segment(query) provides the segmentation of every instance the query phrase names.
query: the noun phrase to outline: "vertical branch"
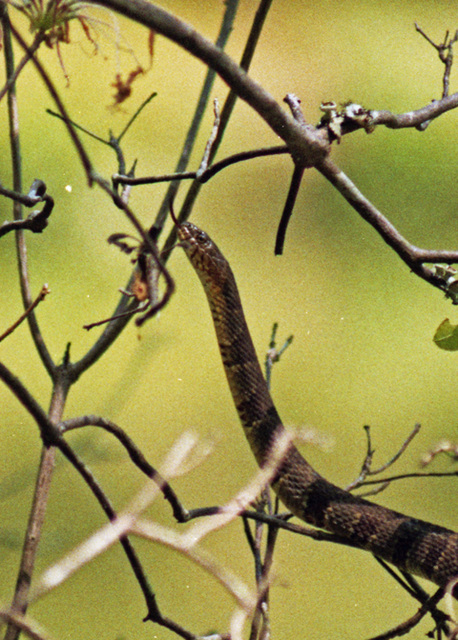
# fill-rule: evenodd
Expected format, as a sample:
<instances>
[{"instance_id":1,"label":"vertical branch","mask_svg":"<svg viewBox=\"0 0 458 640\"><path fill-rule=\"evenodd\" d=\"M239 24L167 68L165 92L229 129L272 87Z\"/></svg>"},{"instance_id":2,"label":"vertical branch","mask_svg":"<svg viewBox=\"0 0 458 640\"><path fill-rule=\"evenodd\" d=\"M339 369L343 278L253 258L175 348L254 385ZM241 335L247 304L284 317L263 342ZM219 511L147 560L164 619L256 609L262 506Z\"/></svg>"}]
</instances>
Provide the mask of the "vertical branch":
<instances>
[{"instance_id":1,"label":"vertical branch","mask_svg":"<svg viewBox=\"0 0 458 640\"><path fill-rule=\"evenodd\" d=\"M282 255L286 232L298 193L301 183L304 171L304 167L300 165L296 165L294 169L287 197L282 214L278 228L275 245L275 255Z\"/></svg>"},{"instance_id":2,"label":"vertical branch","mask_svg":"<svg viewBox=\"0 0 458 640\"><path fill-rule=\"evenodd\" d=\"M15 82L12 82L8 90L7 98L11 156L13 179L13 189L18 193L22 193L22 166L19 130L19 116ZM33 300L29 282L27 255L27 251L24 232L19 229L16 233L16 247L19 276L24 309L29 308L32 304ZM15 75L14 63L14 55L11 36L11 27L6 3L0 3L0 12L3 34L4 53L7 81ZM45 344L39 328L35 313L33 311L28 316L29 327L37 350L47 371L51 376L54 366L53 361ZM14 220L22 220L22 206L20 202L14 200L13 205Z\"/></svg>"},{"instance_id":3,"label":"vertical branch","mask_svg":"<svg viewBox=\"0 0 458 640\"><path fill-rule=\"evenodd\" d=\"M241 67L244 71L248 71L258 43L264 23L273 0L261 0L253 22L241 60ZM232 114L237 98L237 94L232 88L227 97L221 113L220 125L218 129L218 133L212 148L208 163L210 165L218 150L223 138L228 123ZM188 218L202 185L200 181L194 180L189 188L178 218L179 223ZM162 254L164 261L167 260L169 254L176 241L176 228L174 227L171 232L165 243Z\"/></svg>"},{"instance_id":4,"label":"vertical branch","mask_svg":"<svg viewBox=\"0 0 458 640\"><path fill-rule=\"evenodd\" d=\"M19 571L12 603L12 612L22 614L26 612L28 595L45 516L55 460L55 448L43 448L36 484L34 497L24 541ZM8 114L13 182L13 190L22 194L22 167L19 128L19 116L15 82L14 55L11 36L11 27L6 3L0 3L0 15L3 33L4 53L7 82L13 79L9 84L7 95ZM32 297L29 280L25 234L19 229L16 233L16 246L18 267L23 304L26 309L32 305ZM35 345L45 367L50 375L54 374L55 367L41 334L34 311L28 315L29 326ZM62 393L54 393L51 405L51 416L54 412L57 417L61 418L66 392ZM17 640L20 634L20 627L11 621L6 629L5 640ZM22 204L14 200L13 205L14 220L22 220Z\"/></svg>"},{"instance_id":5,"label":"vertical branch","mask_svg":"<svg viewBox=\"0 0 458 640\"><path fill-rule=\"evenodd\" d=\"M9 23L9 28L15 38L22 48L29 56L46 86L58 109L66 126L68 132L73 142L80 159L82 165L84 169L89 186L93 185L93 169L92 164L87 153L69 117L59 94L44 68L41 64L36 56L32 53L30 48L16 29Z\"/></svg>"},{"instance_id":6,"label":"vertical branch","mask_svg":"<svg viewBox=\"0 0 458 640\"><path fill-rule=\"evenodd\" d=\"M181 154L175 169L175 173L181 173L186 169L197 135L199 129L208 104L211 90L217 73L213 69L208 68L192 121L185 140ZM226 9L219 34L215 44L223 50L233 27L234 22L239 0L229 0L226 4ZM168 188L153 226L150 231L154 238L163 226L169 210L169 203L173 201L179 187L179 181L172 181Z\"/></svg>"},{"instance_id":7,"label":"vertical branch","mask_svg":"<svg viewBox=\"0 0 458 640\"><path fill-rule=\"evenodd\" d=\"M36 483L32 506L23 545L21 560L13 598L11 605L11 613L24 615L27 609L28 599L31 584L39 545L47 507L55 463L56 447L43 447ZM69 387L69 383L65 376L61 376L55 385L50 405L49 418L55 425L61 420ZM12 620L8 625L4 640L17 640L21 631L20 627Z\"/></svg>"},{"instance_id":8,"label":"vertical branch","mask_svg":"<svg viewBox=\"0 0 458 640\"><path fill-rule=\"evenodd\" d=\"M16 582L14 595L11 604L10 611L14 614L25 615L27 608L27 604L30 586L34 570L35 562L42 531L55 462L55 447L46 448L43 446L34 496L23 545L21 560ZM21 630L12 619L8 625L4 640L17 640Z\"/></svg>"}]
</instances>

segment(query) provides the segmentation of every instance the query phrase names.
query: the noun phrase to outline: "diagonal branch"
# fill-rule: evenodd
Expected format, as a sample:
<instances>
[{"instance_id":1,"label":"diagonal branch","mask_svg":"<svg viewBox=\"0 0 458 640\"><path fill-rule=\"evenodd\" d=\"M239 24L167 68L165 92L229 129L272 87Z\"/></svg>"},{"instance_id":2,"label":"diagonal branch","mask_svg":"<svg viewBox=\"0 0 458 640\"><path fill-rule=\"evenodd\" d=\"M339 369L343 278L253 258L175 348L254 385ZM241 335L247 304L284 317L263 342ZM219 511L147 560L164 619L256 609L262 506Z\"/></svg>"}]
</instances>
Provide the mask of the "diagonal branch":
<instances>
[{"instance_id":1,"label":"diagonal branch","mask_svg":"<svg viewBox=\"0 0 458 640\"><path fill-rule=\"evenodd\" d=\"M360 192L356 186L344 173L338 166L328 158L316 167L325 178L331 182L352 207L376 230L383 239L399 256L414 273L429 283L443 291L447 291L447 282L433 269L428 267L424 264L439 262L450 264L458 262L458 251L440 250L429 250L420 248L408 242L388 219Z\"/></svg>"},{"instance_id":2,"label":"diagonal branch","mask_svg":"<svg viewBox=\"0 0 458 640\"><path fill-rule=\"evenodd\" d=\"M57 447L82 477L92 492L110 521L115 521L116 513L107 497L88 468L83 463L63 437L59 429L46 415L41 407L17 377L12 374L7 367L0 362L0 378L9 388L34 419L39 428L46 451L52 451L53 446ZM151 589L135 550L126 536L119 538L137 580L144 595L149 617L160 616L154 593ZM31 576L30 575L20 595L26 605ZM11 637L16 637L13 626L11 630ZM65 389L61 392L65 395Z\"/></svg>"},{"instance_id":3,"label":"diagonal branch","mask_svg":"<svg viewBox=\"0 0 458 640\"><path fill-rule=\"evenodd\" d=\"M131 459L137 467L158 485L164 496L169 502L173 510L173 514L178 522L184 522L189 519L188 512L181 504L177 496L170 485L155 468L150 465L139 448L135 444L125 431L111 421L99 416L89 415L63 421L59 425L63 432L87 426L95 426L100 427L115 436L126 450Z\"/></svg>"},{"instance_id":4,"label":"diagonal branch","mask_svg":"<svg viewBox=\"0 0 458 640\"><path fill-rule=\"evenodd\" d=\"M266 122L279 137L285 141L293 155L305 166L312 166L327 153L328 147L323 137L316 134L313 127L305 127L296 122L263 87L248 76L239 65L220 49L190 26L172 14L144 0L100 0L94 1L89 4L98 4L109 8L149 28L173 41L216 71L219 75L241 99L248 103Z\"/></svg>"}]
</instances>

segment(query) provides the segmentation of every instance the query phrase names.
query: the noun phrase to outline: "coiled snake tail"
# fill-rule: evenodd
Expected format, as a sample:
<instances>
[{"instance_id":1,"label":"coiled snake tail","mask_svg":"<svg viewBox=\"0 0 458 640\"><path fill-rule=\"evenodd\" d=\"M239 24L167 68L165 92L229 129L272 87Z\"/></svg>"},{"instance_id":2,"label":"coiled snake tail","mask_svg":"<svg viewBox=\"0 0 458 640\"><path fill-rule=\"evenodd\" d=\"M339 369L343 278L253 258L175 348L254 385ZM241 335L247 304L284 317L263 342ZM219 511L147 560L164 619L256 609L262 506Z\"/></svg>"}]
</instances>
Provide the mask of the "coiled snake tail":
<instances>
[{"instance_id":1,"label":"coiled snake tail","mask_svg":"<svg viewBox=\"0 0 458 640\"><path fill-rule=\"evenodd\" d=\"M444 588L454 579L458 578L458 533L399 513L357 497L327 481L311 467L295 446L291 444L279 468L273 487L284 505L303 520L347 540L349 544L369 551L406 572L426 578ZM241 302L233 273L227 261L208 235L189 222L177 226L180 242L203 285L211 310L223 364L235 405L246 436L259 465L266 462L277 437L285 431L274 405L262 373L245 319ZM458 598L458 585L454 585L453 594Z\"/></svg>"}]
</instances>

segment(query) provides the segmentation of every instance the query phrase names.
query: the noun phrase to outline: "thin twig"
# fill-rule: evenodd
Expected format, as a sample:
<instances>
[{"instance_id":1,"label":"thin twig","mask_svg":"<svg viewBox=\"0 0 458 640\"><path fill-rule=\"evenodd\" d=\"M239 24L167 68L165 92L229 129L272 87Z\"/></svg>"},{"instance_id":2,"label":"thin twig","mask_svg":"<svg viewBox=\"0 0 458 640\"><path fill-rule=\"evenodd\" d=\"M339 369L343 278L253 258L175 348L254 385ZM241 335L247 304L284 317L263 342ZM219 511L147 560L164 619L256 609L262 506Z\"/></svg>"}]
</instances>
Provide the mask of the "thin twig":
<instances>
[{"instance_id":1,"label":"thin twig","mask_svg":"<svg viewBox=\"0 0 458 640\"><path fill-rule=\"evenodd\" d=\"M374 451L371 444L370 429L369 425L364 427L367 439L367 451L359 476L346 487L346 491L351 491L356 488L365 484L366 478L369 476L374 476L380 474L395 463L405 451L410 443L420 430L421 426L418 422L397 451L385 464L374 470L371 469L372 462ZM386 480L381 482L385 485L384 488L390 483Z\"/></svg>"},{"instance_id":2,"label":"thin twig","mask_svg":"<svg viewBox=\"0 0 458 640\"><path fill-rule=\"evenodd\" d=\"M199 179L201 175L205 172L208 167L209 160L212 153L212 149L214 144L217 137L218 132L220 124L220 115L218 101L216 98L214 101L214 120L212 129L211 134L207 142L201 163L196 173L196 179Z\"/></svg>"},{"instance_id":3,"label":"thin twig","mask_svg":"<svg viewBox=\"0 0 458 640\"><path fill-rule=\"evenodd\" d=\"M156 483L170 504L172 508L174 516L178 522L186 522L188 519L188 512L182 505L172 488L154 467L152 467L146 459L141 451L123 429L111 421L99 416L90 415L66 420L60 423L60 427L63 433L72 430L88 426L93 426L100 427L115 436L126 450L129 456L134 463L142 472Z\"/></svg>"},{"instance_id":4,"label":"thin twig","mask_svg":"<svg viewBox=\"0 0 458 640\"><path fill-rule=\"evenodd\" d=\"M272 0L261 0L250 30L246 44L241 58L240 67L234 66L238 69L237 74L242 71L243 84L247 78L246 73L249 69L267 16L272 2ZM242 96L239 92L236 85L229 81L228 83L230 90L221 112L221 118L217 137L213 145L211 154L209 160L210 165L217 152L222 141L228 124L232 115L235 104L238 97L244 97L245 91ZM190 186L185 199L178 216L179 223L189 218L193 207L201 188L201 181L195 180ZM176 242L176 229L173 228L166 240L161 254L164 260L167 260ZM272 99L269 95L268 102ZM230 61L231 65L235 63ZM214 68L212 64L209 65Z\"/></svg>"},{"instance_id":5,"label":"thin twig","mask_svg":"<svg viewBox=\"0 0 458 640\"><path fill-rule=\"evenodd\" d=\"M265 370L266 382L269 389L271 388L271 378L273 366L275 363L279 362L282 355L291 344L293 340L293 335L290 335L285 341L283 345L280 349L277 349L276 344L276 336L278 328L278 323L274 323L272 329L271 337L269 343L269 348L266 353L265 362Z\"/></svg>"},{"instance_id":6,"label":"thin twig","mask_svg":"<svg viewBox=\"0 0 458 640\"><path fill-rule=\"evenodd\" d=\"M134 185L157 184L155 183L196 179L203 184L207 182L219 172L229 166L236 163L260 157L286 154L290 153L285 145L263 148L248 151L240 152L227 157L211 165L201 174L197 178L197 171L190 171L179 173L165 174L156 176L136 177L131 177L119 174L114 174L112 178L114 185L121 184Z\"/></svg>"},{"instance_id":7,"label":"thin twig","mask_svg":"<svg viewBox=\"0 0 458 640\"><path fill-rule=\"evenodd\" d=\"M181 152L175 168L175 173L182 174L185 170L188 164L204 115L206 111L211 92L216 76L216 71L209 66L201 89L192 120L185 138ZM238 0L231 0L230 2L226 2L226 6L218 35L215 42L215 46L223 51L226 45L231 32L232 32L238 6ZM157 239L163 228L169 212L169 204L174 201L180 185L176 182L171 182L163 199L155 220L150 230L150 234ZM172 236L177 240L172 229Z\"/></svg>"},{"instance_id":8,"label":"thin twig","mask_svg":"<svg viewBox=\"0 0 458 640\"><path fill-rule=\"evenodd\" d=\"M415 28L429 43L432 46L437 50L440 60L443 62L445 66L443 78L443 87L442 98L448 97L450 76L453 62L453 44L458 41L458 29L453 38L449 37L449 32L447 30L443 43L436 44L432 40L415 22Z\"/></svg>"},{"instance_id":9,"label":"thin twig","mask_svg":"<svg viewBox=\"0 0 458 640\"><path fill-rule=\"evenodd\" d=\"M143 230L138 228L133 220L132 214L129 209L119 205L121 201L114 199L116 205L124 210L142 236L145 246L151 254L160 273L164 274L166 281L166 290L162 299L158 302L150 300L151 306L142 317L138 318L136 322L137 326L141 326L144 322L160 310L167 302L173 291L174 286L173 281L165 267L157 255L156 249L152 241L156 239L162 228L165 217L164 211L168 213L168 205L170 194L175 192L177 185L172 183L160 209L156 221L147 234ZM210 93L215 75L213 71L209 70L199 99L194 118L187 136L182 154L177 167L179 173L187 164ZM231 29L235 15L235 9L237 2L232 1L227 3L220 34L217 41L217 46L224 46ZM126 312L118 305L114 315L110 319L110 326L114 326L111 320L129 321L131 314L139 312L134 302ZM97 357L98 347L109 343L106 331L91 351L91 358ZM87 329L107 322L103 320L85 325ZM98 178L95 179L106 190L107 185ZM114 189L117 190L117 181L113 180ZM146 100L141 108L147 104Z\"/></svg>"},{"instance_id":10,"label":"thin twig","mask_svg":"<svg viewBox=\"0 0 458 640\"><path fill-rule=\"evenodd\" d=\"M416 626L427 613L431 611L431 607L435 606L443 596L443 590L439 588L434 595L430 597L428 601L424 603L414 615L399 625L388 631L377 636L373 636L370 640L391 640L392 638L399 637L408 633Z\"/></svg>"},{"instance_id":11,"label":"thin twig","mask_svg":"<svg viewBox=\"0 0 458 640\"><path fill-rule=\"evenodd\" d=\"M450 472L414 472L410 473L400 474L377 480L366 480L364 483L365 487L367 485L382 483L390 483L397 480L412 478L430 478L445 477L458 476L458 471L452 471Z\"/></svg>"},{"instance_id":12,"label":"thin twig","mask_svg":"<svg viewBox=\"0 0 458 640\"><path fill-rule=\"evenodd\" d=\"M394 114L387 110L371 110L370 112L374 126L379 125L383 125L391 129L410 128L417 128L424 123L432 119L436 118L450 110L458 108L458 92L441 99L433 101L428 105L416 110L400 114Z\"/></svg>"},{"instance_id":13,"label":"thin twig","mask_svg":"<svg viewBox=\"0 0 458 640\"><path fill-rule=\"evenodd\" d=\"M304 172L304 166L296 165L294 169L288 193L277 231L274 254L282 256L286 232L298 193Z\"/></svg>"},{"instance_id":14,"label":"thin twig","mask_svg":"<svg viewBox=\"0 0 458 640\"><path fill-rule=\"evenodd\" d=\"M118 208L123 211L128 219L142 238L144 249L152 258L160 274L164 277L165 283L165 290L160 300L150 306L148 310L136 322L137 326L141 326L145 321L153 316L165 306L173 293L174 289L174 281L159 256L155 244L149 234L146 232L135 214L124 200L109 184L106 180L94 173L93 179L105 192L109 194ZM113 332L105 331L103 335L97 341L90 350L79 362L74 365L75 371L83 371L93 362L98 359L115 338L121 329L130 320L128 313L126 317L122 312L118 316L119 320L111 321L108 326L113 326Z\"/></svg>"},{"instance_id":15,"label":"thin twig","mask_svg":"<svg viewBox=\"0 0 458 640\"><path fill-rule=\"evenodd\" d=\"M13 332L27 317L35 308L40 302L44 300L46 296L50 293L50 289L49 289L47 284L44 284L40 292L37 297L30 306L4 333L0 335L0 342Z\"/></svg>"},{"instance_id":16,"label":"thin twig","mask_svg":"<svg viewBox=\"0 0 458 640\"><path fill-rule=\"evenodd\" d=\"M119 135L115 137L118 146L123 137L127 132L130 127L144 109L157 94L157 92L152 92L135 111L135 112L124 127ZM74 128L81 131L90 137L108 146L113 146L111 139L108 140L94 133L85 127L77 123L73 120L68 120ZM65 123L66 121L64 117L59 113L47 108L46 113L60 119Z\"/></svg>"},{"instance_id":17,"label":"thin twig","mask_svg":"<svg viewBox=\"0 0 458 640\"><path fill-rule=\"evenodd\" d=\"M150 94L136 110L132 117L128 121L123 129L116 139L119 146L122 139L132 125L144 109L151 101L158 94L155 91Z\"/></svg>"},{"instance_id":18,"label":"thin twig","mask_svg":"<svg viewBox=\"0 0 458 640\"><path fill-rule=\"evenodd\" d=\"M7 81L3 87L0 91L0 102L4 96L10 89L15 83L20 73L25 66L27 62L29 62L40 46L44 39L43 37L43 33L37 33L32 44L30 46L29 51L27 51L15 69L13 74L9 77Z\"/></svg>"},{"instance_id":19,"label":"thin twig","mask_svg":"<svg viewBox=\"0 0 458 640\"><path fill-rule=\"evenodd\" d=\"M60 113L56 112L49 108L47 108L46 111L48 114L59 119L65 123L68 122L76 129L84 133L93 139L97 140L99 142L108 146L111 146L110 141L94 133L88 129L77 123L73 120L69 118L66 122L66 120Z\"/></svg>"},{"instance_id":20,"label":"thin twig","mask_svg":"<svg viewBox=\"0 0 458 640\"><path fill-rule=\"evenodd\" d=\"M285 516L275 516L251 510L242 510L239 515L242 517L273 525L281 529L319 541L324 541L351 547L358 548L357 545L345 538L320 530L288 522L287 519L292 517L290 513L285 514ZM189 520L203 517L207 517L217 515L221 513L223 507L219 506L192 509L188 511Z\"/></svg>"},{"instance_id":21,"label":"thin twig","mask_svg":"<svg viewBox=\"0 0 458 640\"><path fill-rule=\"evenodd\" d=\"M110 521L115 521L116 513L107 497L102 490L90 471L83 463L64 439L59 429L45 413L33 397L20 381L0 361L0 377L30 414L38 425L45 448L44 454L46 458L46 450L53 453L52 447L57 447L82 477L92 492ZM148 612L147 618L161 617L154 594L149 584L140 562L133 547L127 537L122 537L120 541L144 596ZM32 556L29 560L30 550L25 559L30 563L26 572L22 566L22 587L16 591L19 601L15 598L12 605L13 611L25 612L27 604L27 594L30 587L36 547ZM42 485L46 479L46 492L40 485L40 501L42 516L39 520L34 518L33 543L37 546L44 517L44 512L47 501L52 468L47 471L46 477L41 479ZM54 393L51 411L59 415L63 410L64 402L69 386L69 381L61 377L62 386L58 393ZM16 637L15 629L11 629L12 635L7 636L9 640ZM35 502L39 502L36 496Z\"/></svg>"},{"instance_id":22,"label":"thin twig","mask_svg":"<svg viewBox=\"0 0 458 640\"><path fill-rule=\"evenodd\" d=\"M293 210L304 172L304 168L300 163L296 163L294 169L288 193L277 231L274 254L277 255L282 255L285 240L286 232ZM296 121L305 128L307 125L300 104L300 99L292 93L288 93L284 99L284 101L290 108L293 116Z\"/></svg>"},{"instance_id":23,"label":"thin twig","mask_svg":"<svg viewBox=\"0 0 458 640\"><path fill-rule=\"evenodd\" d=\"M13 189L16 194L21 194L23 190L22 183L22 165L19 126L20 122L15 83L13 82L8 90L7 102L13 182ZM21 229L15 235L21 293L24 309L29 308L33 301L28 271L27 249L24 235ZM32 338L37 352L50 377L54 376L55 366L53 360L42 335L34 312L32 311L27 318ZM14 54L11 33L11 26L9 18L7 4L1 3L0 8L3 36L3 46L6 72L7 78L12 77L15 71L14 60ZM13 207L14 220L23 220L21 201L14 200Z\"/></svg>"}]
</instances>

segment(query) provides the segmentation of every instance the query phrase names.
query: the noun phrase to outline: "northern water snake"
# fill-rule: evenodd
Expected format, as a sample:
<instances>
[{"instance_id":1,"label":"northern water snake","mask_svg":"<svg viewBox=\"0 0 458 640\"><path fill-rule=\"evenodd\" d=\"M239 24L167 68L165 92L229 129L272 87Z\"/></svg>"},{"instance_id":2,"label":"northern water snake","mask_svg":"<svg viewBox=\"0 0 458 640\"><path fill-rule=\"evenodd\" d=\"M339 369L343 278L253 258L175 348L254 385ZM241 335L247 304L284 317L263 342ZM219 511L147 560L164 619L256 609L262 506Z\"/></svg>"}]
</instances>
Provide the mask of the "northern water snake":
<instances>
[{"instance_id":1,"label":"northern water snake","mask_svg":"<svg viewBox=\"0 0 458 640\"><path fill-rule=\"evenodd\" d=\"M406 572L426 578L445 588L454 578L458 578L458 533L394 511L353 495L328 481L312 468L295 446L291 444L272 485L283 504L302 520L346 539L352 545L369 551ZM223 364L236 408L246 436L259 465L265 464L278 436L284 433L284 428L271 397L258 360L245 318L235 279L228 262L207 234L188 221L178 226L180 242L202 283L207 296L212 315ZM453 595L458 598L458 585L454 584Z\"/></svg>"}]
</instances>

